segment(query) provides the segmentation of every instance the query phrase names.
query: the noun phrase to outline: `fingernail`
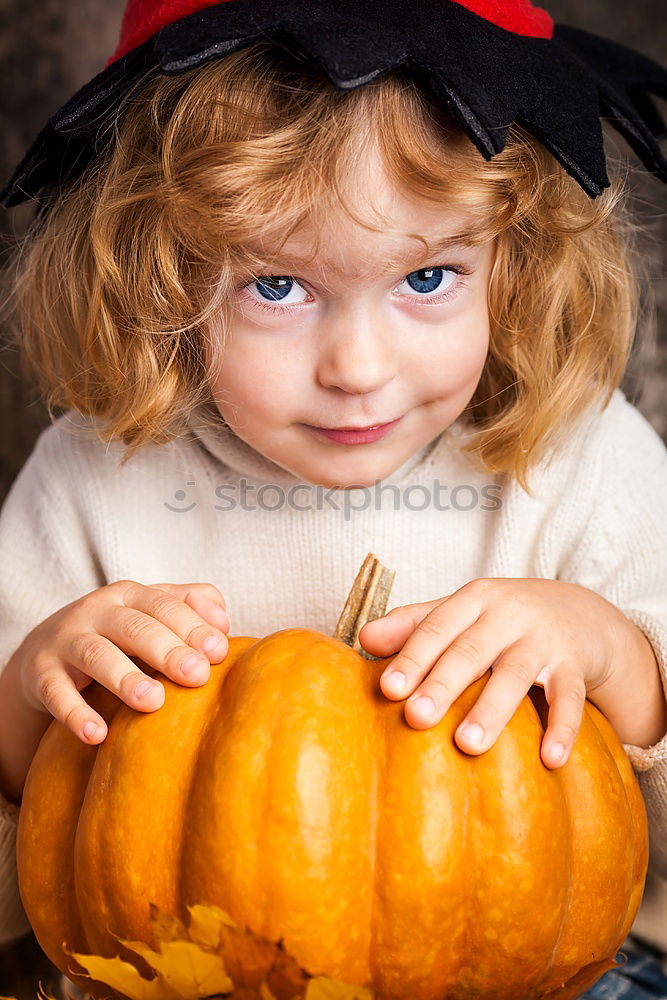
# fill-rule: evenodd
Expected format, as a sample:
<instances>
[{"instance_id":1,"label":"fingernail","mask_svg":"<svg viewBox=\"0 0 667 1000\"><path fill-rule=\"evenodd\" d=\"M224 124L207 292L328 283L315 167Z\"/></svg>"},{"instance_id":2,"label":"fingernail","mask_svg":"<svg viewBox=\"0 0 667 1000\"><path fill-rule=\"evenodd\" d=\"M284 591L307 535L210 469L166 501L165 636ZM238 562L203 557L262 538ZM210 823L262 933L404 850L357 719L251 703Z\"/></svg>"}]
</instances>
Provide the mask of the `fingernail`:
<instances>
[{"instance_id":1,"label":"fingernail","mask_svg":"<svg viewBox=\"0 0 667 1000\"><path fill-rule=\"evenodd\" d=\"M153 689L157 687L158 685L149 680L144 680L137 685L135 689L135 695L139 698L143 697L150 693Z\"/></svg>"},{"instance_id":2,"label":"fingernail","mask_svg":"<svg viewBox=\"0 0 667 1000\"><path fill-rule=\"evenodd\" d=\"M484 736L484 731L481 725L475 723L464 725L457 733L458 737L463 739L467 743L472 746L478 746L483 742Z\"/></svg>"},{"instance_id":3,"label":"fingernail","mask_svg":"<svg viewBox=\"0 0 667 1000\"><path fill-rule=\"evenodd\" d=\"M228 646L227 641L217 636L211 635L206 638L202 643L202 647L208 656L218 657L222 658L226 653Z\"/></svg>"},{"instance_id":4,"label":"fingernail","mask_svg":"<svg viewBox=\"0 0 667 1000\"><path fill-rule=\"evenodd\" d=\"M394 694L400 694L407 688L407 678L405 674L400 671L391 671L383 675L384 687Z\"/></svg>"},{"instance_id":5,"label":"fingernail","mask_svg":"<svg viewBox=\"0 0 667 1000\"><path fill-rule=\"evenodd\" d=\"M90 739L94 738L98 730L98 725L91 721L85 723L83 730L83 734L86 739Z\"/></svg>"},{"instance_id":6,"label":"fingernail","mask_svg":"<svg viewBox=\"0 0 667 1000\"><path fill-rule=\"evenodd\" d=\"M181 665L181 672L185 675L189 675L209 665L198 655L193 653L185 657Z\"/></svg>"},{"instance_id":7,"label":"fingernail","mask_svg":"<svg viewBox=\"0 0 667 1000\"><path fill-rule=\"evenodd\" d=\"M565 754L565 746L561 743L555 743L551 745L549 753L550 757L554 760L560 762L564 758Z\"/></svg>"},{"instance_id":8,"label":"fingernail","mask_svg":"<svg viewBox=\"0 0 667 1000\"><path fill-rule=\"evenodd\" d=\"M416 698L414 702L411 703L418 715L426 719L431 718L435 712L435 705L432 698L423 695Z\"/></svg>"}]
</instances>

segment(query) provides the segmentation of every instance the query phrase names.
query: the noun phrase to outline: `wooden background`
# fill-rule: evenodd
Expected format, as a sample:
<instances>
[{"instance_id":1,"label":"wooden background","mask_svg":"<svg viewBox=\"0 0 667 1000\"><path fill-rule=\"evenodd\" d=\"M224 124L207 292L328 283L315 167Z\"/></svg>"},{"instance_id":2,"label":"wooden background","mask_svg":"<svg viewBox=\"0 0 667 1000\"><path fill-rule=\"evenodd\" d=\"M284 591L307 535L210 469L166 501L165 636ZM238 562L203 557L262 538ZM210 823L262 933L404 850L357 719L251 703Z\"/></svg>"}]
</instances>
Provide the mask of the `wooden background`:
<instances>
[{"instance_id":1,"label":"wooden background","mask_svg":"<svg viewBox=\"0 0 667 1000\"><path fill-rule=\"evenodd\" d=\"M3 183L37 131L77 88L99 71L115 47L123 6L122 0L0 0L0 173ZM667 442L667 283L664 276L667 257L667 186L639 174L632 180L644 229L643 244L649 259L650 289L658 303L657 336L645 322L640 329L640 346L622 386ZM555 19L602 34L639 49L661 62L667 62L667 20L664 15L664 0L585 0L545 0ZM5 347L0 354L0 425L7 430L0 435L0 502L26 459L39 432L49 423L45 409L32 388L19 377L15 354ZM15 946L0 948L0 992L18 996L22 1000L33 1000L38 979L54 989L53 970L40 951L32 935ZM20 234L31 212L24 206L8 211L0 210L0 251L14 235ZM614 140L614 145L624 150L623 142Z\"/></svg>"}]
</instances>

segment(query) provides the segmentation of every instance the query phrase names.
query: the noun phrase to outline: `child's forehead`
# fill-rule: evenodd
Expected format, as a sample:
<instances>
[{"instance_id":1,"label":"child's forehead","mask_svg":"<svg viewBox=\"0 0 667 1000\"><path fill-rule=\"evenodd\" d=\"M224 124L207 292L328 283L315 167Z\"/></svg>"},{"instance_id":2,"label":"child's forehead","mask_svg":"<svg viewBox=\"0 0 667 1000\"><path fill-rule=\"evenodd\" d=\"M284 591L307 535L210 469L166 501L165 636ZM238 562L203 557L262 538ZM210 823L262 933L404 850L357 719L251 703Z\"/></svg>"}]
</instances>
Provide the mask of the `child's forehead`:
<instances>
[{"instance_id":1,"label":"child's forehead","mask_svg":"<svg viewBox=\"0 0 667 1000\"><path fill-rule=\"evenodd\" d=\"M465 184L455 197L451 190L428 195L392 174L376 143L371 141L335 188L311 186L300 178L292 179L293 190L281 191L281 198L288 211L298 205L298 211L283 224L270 207L240 248L241 266L279 265L281 269L324 271L331 275L344 275L347 280L381 272L399 270L414 262L415 266L434 254L477 245L488 241L494 214L493 195L471 199ZM304 187L312 192L307 204L300 195Z\"/></svg>"},{"instance_id":2,"label":"child's forehead","mask_svg":"<svg viewBox=\"0 0 667 1000\"><path fill-rule=\"evenodd\" d=\"M339 271L349 277L356 271L365 272L365 262L372 263L376 273L380 264L390 271L410 260L418 260L437 252L455 250L477 245L485 240L483 233L487 229L488 217L461 206L426 200L381 184L376 184L345 198L346 205L327 204L311 214L290 230L281 233L278 226L249 241L242 249L242 255L260 261L278 261L291 266L324 265L331 274Z\"/></svg>"},{"instance_id":3,"label":"child's forehead","mask_svg":"<svg viewBox=\"0 0 667 1000\"><path fill-rule=\"evenodd\" d=\"M469 253L475 244L474 236L450 232L442 227L434 232L397 234L375 233L352 243L341 238L314 241L304 238L288 239L282 244L246 247L247 258L259 265L277 265L286 273L311 271L349 280L360 280L380 274L413 269L421 263L442 253Z\"/></svg>"}]
</instances>

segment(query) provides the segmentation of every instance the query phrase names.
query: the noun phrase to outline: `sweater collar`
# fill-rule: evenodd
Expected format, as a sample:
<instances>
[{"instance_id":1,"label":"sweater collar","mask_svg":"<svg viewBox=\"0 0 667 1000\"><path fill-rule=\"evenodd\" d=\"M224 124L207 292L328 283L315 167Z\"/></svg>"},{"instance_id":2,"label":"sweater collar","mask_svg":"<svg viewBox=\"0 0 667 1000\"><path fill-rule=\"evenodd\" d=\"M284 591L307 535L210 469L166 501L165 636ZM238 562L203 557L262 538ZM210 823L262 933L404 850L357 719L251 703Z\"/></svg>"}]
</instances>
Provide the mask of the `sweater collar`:
<instances>
[{"instance_id":1,"label":"sweater collar","mask_svg":"<svg viewBox=\"0 0 667 1000\"><path fill-rule=\"evenodd\" d=\"M198 445L227 467L235 472L258 481L292 485L303 481L259 452L235 433L223 419L213 404L207 403L192 412L188 422L189 429ZM400 483L412 475L438 451L448 443L451 436L459 436L463 429L459 418L451 427L430 441L383 481L387 483Z\"/></svg>"}]
</instances>

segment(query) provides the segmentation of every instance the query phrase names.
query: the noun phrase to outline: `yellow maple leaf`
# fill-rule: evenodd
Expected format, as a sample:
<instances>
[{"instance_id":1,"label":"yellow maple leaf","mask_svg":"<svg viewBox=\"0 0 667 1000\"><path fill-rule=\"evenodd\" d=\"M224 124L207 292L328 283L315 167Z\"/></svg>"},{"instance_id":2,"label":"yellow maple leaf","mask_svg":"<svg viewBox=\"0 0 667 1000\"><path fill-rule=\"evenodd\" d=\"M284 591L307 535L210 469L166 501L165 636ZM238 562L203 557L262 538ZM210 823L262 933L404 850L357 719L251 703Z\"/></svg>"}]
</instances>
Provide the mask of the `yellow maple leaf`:
<instances>
[{"instance_id":1,"label":"yellow maple leaf","mask_svg":"<svg viewBox=\"0 0 667 1000\"><path fill-rule=\"evenodd\" d=\"M219 908L192 907L190 927L186 928L181 921L154 908L151 912L153 928L161 950L157 952L142 942L118 939L128 950L144 958L156 974L153 979L145 979L133 964L119 957L106 958L69 952L91 977L134 1000L190 1000L194 996L205 997L230 993L235 985L226 972L223 955L216 950L220 943L222 925L230 920Z\"/></svg>"},{"instance_id":2,"label":"yellow maple leaf","mask_svg":"<svg viewBox=\"0 0 667 1000\"><path fill-rule=\"evenodd\" d=\"M163 912L151 903L150 920L154 939L158 942L159 952L142 942L117 939L127 950L144 959L155 974L150 980L143 977L129 959L80 954L66 949L91 978L132 1000L193 1000L198 997L227 997L231 1000L277 1000L275 991L305 1000L373 1000L372 993L366 988L355 986L324 976L311 977L285 950L282 943L269 941L249 929L241 929L226 913L216 906L197 905L188 907L190 918L187 928L179 918ZM247 969L258 970L252 983L247 983ZM234 978L245 982L235 986ZM103 1000L113 1000L111 995Z\"/></svg>"}]
</instances>

